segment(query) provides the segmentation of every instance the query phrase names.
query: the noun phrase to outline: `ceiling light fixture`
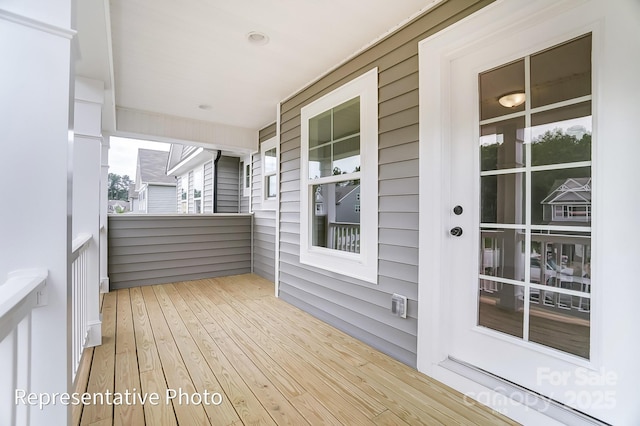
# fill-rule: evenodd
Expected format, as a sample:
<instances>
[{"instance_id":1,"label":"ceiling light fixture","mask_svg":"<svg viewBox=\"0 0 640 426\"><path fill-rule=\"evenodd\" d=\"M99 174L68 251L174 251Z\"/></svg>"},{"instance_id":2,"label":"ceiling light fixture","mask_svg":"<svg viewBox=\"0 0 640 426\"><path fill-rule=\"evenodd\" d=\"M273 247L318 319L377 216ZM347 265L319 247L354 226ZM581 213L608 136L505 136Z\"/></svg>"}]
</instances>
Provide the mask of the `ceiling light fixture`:
<instances>
[{"instance_id":1,"label":"ceiling light fixture","mask_svg":"<svg viewBox=\"0 0 640 426\"><path fill-rule=\"evenodd\" d=\"M269 41L269 37L265 34L261 32L253 31L249 33L248 32L247 37L248 41L253 44L258 45L264 45L268 43Z\"/></svg>"},{"instance_id":2,"label":"ceiling light fixture","mask_svg":"<svg viewBox=\"0 0 640 426\"><path fill-rule=\"evenodd\" d=\"M521 105L525 102L526 98L525 93L519 91L517 92L507 93L499 98L498 101L501 105L507 108L513 108Z\"/></svg>"}]
</instances>

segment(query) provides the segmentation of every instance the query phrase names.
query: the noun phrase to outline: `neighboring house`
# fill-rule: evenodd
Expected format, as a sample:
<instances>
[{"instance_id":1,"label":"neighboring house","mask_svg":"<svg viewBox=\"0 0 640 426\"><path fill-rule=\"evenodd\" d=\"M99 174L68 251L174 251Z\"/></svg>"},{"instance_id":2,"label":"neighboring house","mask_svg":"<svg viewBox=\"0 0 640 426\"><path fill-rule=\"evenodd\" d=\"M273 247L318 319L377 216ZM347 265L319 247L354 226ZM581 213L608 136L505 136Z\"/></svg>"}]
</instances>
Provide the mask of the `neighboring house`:
<instances>
[{"instance_id":1,"label":"neighboring house","mask_svg":"<svg viewBox=\"0 0 640 426\"><path fill-rule=\"evenodd\" d=\"M139 207L138 200L138 194L135 189L136 185L133 183L129 185L128 192L129 207L129 211L133 212L137 212Z\"/></svg>"},{"instance_id":2,"label":"neighboring house","mask_svg":"<svg viewBox=\"0 0 640 426\"><path fill-rule=\"evenodd\" d=\"M250 175L249 162L233 156L223 155L218 156L219 151L208 150L201 147L172 144L170 148L166 165L166 174L176 181L176 189L174 199L177 204L173 212L189 214L216 213L236 213L249 211L249 193Z\"/></svg>"},{"instance_id":3,"label":"neighboring house","mask_svg":"<svg viewBox=\"0 0 640 426\"><path fill-rule=\"evenodd\" d=\"M541 203L543 206L543 219L551 225L558 224L565 224L568 222L577 222L585 224L591 222L591 186L592 180L589 176L582 178L570 178L555 181L552 186L553 190L549 194Z\"/></svg>"},{"instance_id":4,"label":"neighboring house","mask_svg":"<svg viewBox=\"0 0 640 426\"><path fill-rule=\"evenodd\" d=\"M152 214L158 214L175 213L175 194L176 182L174 178L165 174L165 169L169 155L166 151L149 150L140 148L138 152L135 187L135 191L138 196L137 209L133 212Z\"/></svg>"},{"instance_id":5,"label":"neighboring house","mask_svg":"<svg viewBox=\"0 0 640 426\"><path fill-rule=\"evenodd\" d=\"M336 188L335 215L335 222L341 223L356 224L360 224L360 185L356 184L350 184Z\"/></svg>"}]
</instances>

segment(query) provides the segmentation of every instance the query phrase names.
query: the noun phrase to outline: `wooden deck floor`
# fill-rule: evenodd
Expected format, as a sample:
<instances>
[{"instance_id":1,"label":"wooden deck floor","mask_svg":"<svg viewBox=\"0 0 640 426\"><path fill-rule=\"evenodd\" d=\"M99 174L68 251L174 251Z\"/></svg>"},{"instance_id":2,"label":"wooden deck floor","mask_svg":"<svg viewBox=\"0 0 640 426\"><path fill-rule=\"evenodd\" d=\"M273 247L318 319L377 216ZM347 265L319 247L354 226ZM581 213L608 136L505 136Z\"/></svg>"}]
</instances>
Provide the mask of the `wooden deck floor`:
<instances>
[{"instance_id":1,"label":"wooden deck floor","mask_svg":"<svg viewBox=\"0 0 640 426\"><path fill-rule=\"evenodd\" d=\"M373 349L273 296L273 284L254 275L237 276L119 290L106 294L103 300L103 345L85 352L79 373L76 390L108 398L108 392L126 399L127 392L151 398L144 405L128 396L130 403L94 404L76 406L73 413L74 424L101 425L184 425L313 424L353 425L516 424L484 407L469 403L462 395ZM182 390L182 401L177 396L166 403L167 389L170 396ZM208 404L197 402L209 392Z\"/></svg>"}]
</instances>

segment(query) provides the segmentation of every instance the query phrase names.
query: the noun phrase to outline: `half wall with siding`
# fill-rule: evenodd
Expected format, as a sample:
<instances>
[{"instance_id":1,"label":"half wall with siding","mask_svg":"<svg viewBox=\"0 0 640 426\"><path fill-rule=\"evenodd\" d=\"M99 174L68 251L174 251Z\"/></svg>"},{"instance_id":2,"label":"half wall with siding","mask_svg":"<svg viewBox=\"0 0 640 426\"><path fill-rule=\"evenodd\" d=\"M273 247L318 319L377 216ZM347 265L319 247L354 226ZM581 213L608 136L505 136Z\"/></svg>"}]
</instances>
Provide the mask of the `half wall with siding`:
<instances>
[{"instance_id":1,"label":"half wall with siding","mask_svg":"<svg viewBox=\"0 0 640 426\"><path fill-rule=\"evenodd\" d=\"M282 103L281 108L280 171L280 297L405 363L415 367L417 346L418 240L418 139L418 42L490 3L490 0L450 0L440 4ZM370 70L378 66L379 162L378 202L379 230L378 284L372 284L301 264L299 260L300 224L300 110L304 106ZM408 317L404 319L391 315L390 310L392 293L399 293L408 297Z\"/></svg>"},{"instance_id":2,"label":"half wall with siding","mask_svg":"<svg viewBox=\"0 0 640 426\"><path fill-rule=\"evenodd\" d=\"M111 288L114 289L247 273L251 272L251 237L252 217L248 214L210 215L113 215L108 217L108 268Z\"/></svg>"}]
</instances>

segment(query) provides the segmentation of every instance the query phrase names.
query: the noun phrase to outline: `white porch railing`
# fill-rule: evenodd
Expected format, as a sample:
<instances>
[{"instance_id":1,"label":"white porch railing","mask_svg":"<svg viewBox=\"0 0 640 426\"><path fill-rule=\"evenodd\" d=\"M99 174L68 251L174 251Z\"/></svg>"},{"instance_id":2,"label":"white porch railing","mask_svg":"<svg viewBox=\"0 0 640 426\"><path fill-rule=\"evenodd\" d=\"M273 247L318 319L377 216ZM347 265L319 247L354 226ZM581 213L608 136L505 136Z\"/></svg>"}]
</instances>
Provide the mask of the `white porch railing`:
<instances>
[{"instance_id":1,"label":"white porch railing","mask_svg":"<svg viewBox=\"0 0 640 426\"><path fill-rule=\"evenodd\" d=\"M330 247L337 250L355 253L360 253L360 225L351 223L329 223L330 235Z\"/></svg>"},{"instance_id":2,"label":"white porch railing","mask_svg":"<svg viewBox=\"0 0 640 426\"><path fill-rule=\"evenodd\" d=\"M74 380L78 369L83 350L87 345L89 339L90 329L89 323L88 300L89 271L88 264L89 260L88 249L91 243L92 235L88 234L82 234L72 241L71 271L72 293L72 346L71 350L72 364L72 380Z\"/></svg>"},{"instance_id":3,"label":"white porch railing","mask_svg":"<svg viewBox=\"0 0 640 426\"><path fill-rule=\"evenodd\" d=\"M1 368L0 393L0 424L5 425L29 424L29 405L19 405L14 403L14 393L17 388L29 392L31 385L32 358L31 353L32 331L32 309L47 304L46 284L47 272L43 270L25 270L9 273L8 281L0 286L0 364Z\"/></svg>"}]
</instances>

